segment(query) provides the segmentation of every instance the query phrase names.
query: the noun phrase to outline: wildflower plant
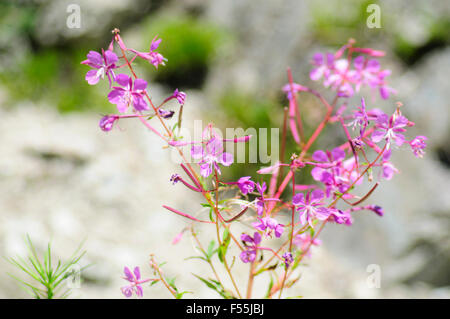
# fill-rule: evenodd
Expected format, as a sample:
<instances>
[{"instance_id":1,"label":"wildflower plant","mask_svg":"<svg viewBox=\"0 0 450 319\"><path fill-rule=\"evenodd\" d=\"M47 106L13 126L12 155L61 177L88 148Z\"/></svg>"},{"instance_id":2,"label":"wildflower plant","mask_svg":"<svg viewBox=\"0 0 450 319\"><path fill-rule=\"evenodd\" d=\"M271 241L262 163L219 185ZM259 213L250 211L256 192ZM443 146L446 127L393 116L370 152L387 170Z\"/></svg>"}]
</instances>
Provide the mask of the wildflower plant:
<instances>
[{"instance_id":1,"label":"wildflower plant","mask_svg":"<svg viewBox=\"0 0 450 319\"><path fill-rule=\"evenodd\" d=\"M287 161L283 140L280 155L280 161L271 166L258 170L254 176L244 176L235 181L223 180L221 172L234 163L233 155L223 150L225 143L247 143L252 136L243 136L232 139L223 139L212 124L207 125L200 140L189 141L178 135L186 94L177 89L157 106L150 97L147 81L139 78L132 63L137 58L157 66L171 65L157 50L161 40L154 37L148 53L127 47L120 35L119 29L115 29L108 51L97 54L89 53L87 62L82 62L94 68L85 76L89 84L94 84L105 75L119 86L112 84L108 99L117 106L119 114L104 115L99 124L102 131L110 131L119 120L136 118L149 130L161 138L165 147L174 148L182 158L179 172L172 175L167 183L181 184L202 197L201 204L210 214L197 215L164 205L165 209L186 219L186 227L172 242L177 243L188 229L200 254L192 257L206 262L211 267L211 279L194 275L208 287L214 290L223 298L252 298L254 279L265 273L270 275L265 298L282 297L284 289L293 286L299 279L295 271L311 253L311 247L320 245L319 235L329 222L349 226L359 211L368 211L382 217L385 212L380 206L364 203L384 179L390 180L398 170L390 161L391 153L408 143L415 157L422 157L426 146L426 136L418 136L409 140L405 132L415 124L403 115L401 103L397 103L391 113L385 114L382 110L368 106L363 96L359 104L347 110L350 98L368 87L373 97L377 95L386 100L397 92L386 83L390 71L382 68L379 60L385 53L381 51L357 47L352 39L335 53L315 54L312 60L311 79L322 83L325 88L335 93L331 102L316 90L294 82L291 70L287 70L288 82L283 88L289 107L285 108L283 124L283 139L287 138L288 130L300 149L300 154L290 154ZM174 279L167 278L161 270L162 264L157 264L152 254L149 264L155 278L142 279L139 266L132 271L126 267L124 279L129 283L121 289L125 296L143 296L143 288L161 282L175 298L180 298L187 292L177 290ZM308 138L303 131L302 109L298 99L299 93L313 95L321 104L326 114ZM347 142L323 150L313 149L314 143L327 125L338 125ZM232 267L237 262L248 264L249 273L247 283L238 283ZM215 229L215 238L203 242L198 235L199 223ZM307 173L306 166L311 168L312 184L305 185L296 183L298 175ZM173 98L180 102L177 111L167 111L162 108ZM362 193L360 187L365 179L371 186L368 192ZM219 277L218 266L223 267L228 278ZM128 68L131 76L117 72L122 68ZM173 126L168 122L177 113L178 120ZM269 182L262 181L261 174L270 174ZM114 46L120 51L118 59L114 58ZM190 154L185 153L183 146L190 146Z\"/></svg>"},{"instance_id":2,"label":"wildflower plant","mask_svg":"<svg viewBox=\"0 0 450 319\"><path fill-rule=\"evenodd\" d=\"M26 241L28 251L28 255L24 258L19 256L9 258L6 260L20 271L26 275L27 279L21 279L19 275L7 274L17 281L24 290L36 299L46 299L65 298L69 296L71 292L71 286L67 284L74 276L78 276L87 266L83 267L76 267L86 252L81 250L82 244L77 248L69 259L64 263L59 260L56 262L52 260L51 245L49 242L47 248L43 256L40 258L30 237L27 234Z\"/></svg>"}]
</instances>

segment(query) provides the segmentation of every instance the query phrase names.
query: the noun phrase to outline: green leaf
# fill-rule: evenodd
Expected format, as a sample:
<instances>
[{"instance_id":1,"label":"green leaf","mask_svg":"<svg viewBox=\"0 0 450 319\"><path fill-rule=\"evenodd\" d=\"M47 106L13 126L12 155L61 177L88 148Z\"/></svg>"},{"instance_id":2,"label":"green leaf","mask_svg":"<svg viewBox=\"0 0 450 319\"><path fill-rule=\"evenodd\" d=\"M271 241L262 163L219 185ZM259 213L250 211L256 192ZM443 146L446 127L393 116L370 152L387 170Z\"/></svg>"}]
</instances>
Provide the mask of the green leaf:
<instances>
[{"instance_id":1,"label":"green leaf","mask_svg":"<svg viewBox=\"0 0 450 319\"><path fill-rule=\"evenodd\" d=\"M266 293L265 298L268 298L270 296L270 292L272 288L274 283L273 278L272 274L271 276L270 274L270 280L268 288Z\"/></svg>"},{"instance_id":2,"label":"green leaf","mask_svg":"<svg viewBox=\"0 0 450 319\"><path fill-rule=\"evenodd\" d=\"M216 251L215 249L214 251L215 241L213 240L211 240L207 249L206 255L207 255L208 260L211 260L213 256Z\"/></svg>"},{"instance_id":3,"label":"green leaf","mask_svg":"<svg viewBox=\"0 0 450 319\"><path fill-rule=\"evenodd\" d=\"M177 293L176 295L176 299L182 299L182 296L187 293L194 293L189 291L185 291L183 292Z\"/></svg>"},{"instance_id":4,"label":"green leaf","mask_svg":"<svg viewBox=\"0 0 450 319\"><path fill-rule=\"evenodd\" d=\"M200 280L209 288L215 291L221 296L225 299L231 299L235 297L232 294L225 290L223 286L217 281L213 279L206 279L199 276L195 274L192 274Z\"/></svg>"},{"instance_id":5,"label":"green leaf","mask_svg":"<svg viewBox=\"0 0 450 319\"><path fill-rule=\"evenodd\" d=\"M222 243L218 249L218 255L219 259L223 264L225 256L227 252L228 247L230 242L230 236L229 231L226 227L223 234L223 238Z\"/></svg>"}]
</instances>

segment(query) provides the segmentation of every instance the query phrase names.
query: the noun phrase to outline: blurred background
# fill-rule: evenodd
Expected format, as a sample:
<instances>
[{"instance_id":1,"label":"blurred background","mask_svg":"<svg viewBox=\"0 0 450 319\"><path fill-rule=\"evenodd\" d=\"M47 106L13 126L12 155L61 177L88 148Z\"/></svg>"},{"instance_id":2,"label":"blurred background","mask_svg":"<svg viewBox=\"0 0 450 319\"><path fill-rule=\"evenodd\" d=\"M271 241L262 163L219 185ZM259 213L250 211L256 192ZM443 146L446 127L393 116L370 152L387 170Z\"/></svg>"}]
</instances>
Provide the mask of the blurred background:
<instances>
[{"instance_id":1,"label":"blurred background","mask_svg":"<svg viewBox=\"0 0 450 319\"><path fill-rule=\"evenodd\" d=\"M149 275L148 254L155 253L158 261L167 261L165 272L176 277L180 288L196 292L188 298L218 297L190 273L206 273L209 269L198 262L184 259L193 254L192 241L186 233L179 245L171 245L171 240L187 225L185 221L160 207L165 204L192 212L200 210L198 199L178 185L169 184L170 175L178 170L159 140L149 133L136 121L122 121L119 128L106 134L97 127L101 115L116 111L106 98L108 83L89 86L83 77L89 68L80 64L90 50L99 51L109 45L112 28L119 28L127 46L145 52L156 35L163 39L159 50L169 61L156 71L151 64L136 62L139 76L148 80L152 99L160 102L176 88L188 93L183 118L188 128L195 118L214 123L219 127L281 127L285 99L280 88L287 82L286 67L291 67L296 82L324 91L320 84L309 81L310 60L315 52L334 52L351 37L360 45L387 51L380 63L393 71L388 81L399 93L385 102L378 97L367 104L392 113L396 101L403 101L403 113L417 124L407 134L428 136L427 155L422 159L416 159L405 145L394 154L393 162L401 171L392 181L382 183L367 203L382 204L386 213L383 218L370 214L358 214L352 227L329 225L322 234L323 246L313 249L313 256L302 271L300 282L285 295L316 298L448 298L450 294L450 169L450 85L448 79L450 67L450 3L446 1L328 1L174 0L170 1L128 0L17 0L0 2L0 255L6 257L26 254L23 238L29 233L38 249L44 249L49 241L53 242L55 256L64 259L84 240L87 253L83 263L92 265L83 274L81 287L73 291L73 298L121 298L119 287L126 284L121 278L124 266L140 265L144 275ZM0 260L0 298L22 298L27 296L5 272L17 272L6 261ZM323 114L316 101L301 95L307 132L311 132ZM346 140L330 126L318 141L316 148L328 148ZM382 287L373 290L367 287L367 267L372 264L380 265ZM367 5L377 3L381 9L381 28L367 28ZM69 4L78 4L81 10L81 28L69 29L66 24ZM225 176L231 179L254 172L261 165L236 164ZM168 298L168 293L156 286L145 290L145 297ZM240 282L244 288L247 271L244 266ZM295 145L289 144L289 152L296 152ZM357 96L349 105L359 105ZM263 282L255 283L264 290Z\"/></svg>"}]
</instances>

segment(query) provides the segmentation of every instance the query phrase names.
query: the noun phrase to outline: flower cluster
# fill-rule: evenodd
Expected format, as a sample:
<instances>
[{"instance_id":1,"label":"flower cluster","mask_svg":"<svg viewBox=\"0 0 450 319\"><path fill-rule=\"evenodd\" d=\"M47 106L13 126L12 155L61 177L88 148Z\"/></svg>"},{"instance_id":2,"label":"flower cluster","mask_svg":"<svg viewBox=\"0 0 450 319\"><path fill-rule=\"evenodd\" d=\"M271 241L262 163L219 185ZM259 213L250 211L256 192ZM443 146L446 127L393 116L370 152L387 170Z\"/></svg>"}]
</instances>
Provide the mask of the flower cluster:
<instances>
[{"instance_id":1,"label":"flower cluster","mask_svg":"<svg viewBox=\"0 0 450 319\"><path fill-rule=\"evenodd\" d=\"M340 49L334 54L329 53L325 54L320 53L316 53L311 62L314 67L310 73L310 78L315 81L323 80L323 85L337 91L338 96L343 97L351 97L363 87L366 86L373 90L378 90L383 99L388 99L391 94L397 92L386 84L385 78L390 75L391 71L381 69L380 64L377 58L383 56L383 52L365 48L356 48L352 47L353 41L349 41L349 43ZM344 51L348 49L348 54L357 53L362 54L352 59L344 58Z\"/></svg>"}]
</instances>

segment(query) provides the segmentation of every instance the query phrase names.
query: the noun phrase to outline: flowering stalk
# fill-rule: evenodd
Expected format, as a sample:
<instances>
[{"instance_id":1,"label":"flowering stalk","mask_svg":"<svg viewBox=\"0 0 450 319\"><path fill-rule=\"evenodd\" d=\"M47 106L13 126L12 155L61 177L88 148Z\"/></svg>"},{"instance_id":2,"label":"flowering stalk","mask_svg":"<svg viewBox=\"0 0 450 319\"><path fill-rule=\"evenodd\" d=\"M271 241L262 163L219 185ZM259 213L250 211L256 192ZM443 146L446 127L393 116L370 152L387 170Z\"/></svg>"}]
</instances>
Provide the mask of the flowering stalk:
<instances>
[{"instance_id":1,"label":"flowering stalk","mask_svg":"<svg viewBox=\"0 0 450 319\"><path fill-rule=\"evenodd\" d=\"M157 50L162 40L154 37L147 53L126 46L116 28L112 41L106 52L102 50L102 54L90 52L84 63L92 68L85 77L91 86L107 77L112 90L108 95L109 101L117 106L119 113L133 112L129 114L104 115L99 124L102 130L109 132L120 118L137 118L170 147L175 147L182 159L180 166L189 179L173 174L170 180L201 195L204 200L203 207L209 209L209 220L195 217L166 205L162 207L191 221L190 229L199 250L203 254L200 258L209 264L215 279L208 279L194 275L225 298L242 297L242 290L231 269L236 260L249 264L249 274L245 296L251 299L255 277L265 272L277 273L277 282L268 290L267 297L272 297L276 292L280 298L285 288L292 286L299 278L290 279L294 271L310 253L310 247L321 243L317 238L328 222L351 226L354 212L365 209L381 216L385 213L380 206L372 204L361 206L380 184L378 180L362 198L353 193L366 175L370 183L374 178L374 169L381 171L377 178L391 179L398 171L390 161L392 151L406 143L416 157L423 157L427 137L420 135L408 141L404 134L413 123L403 116L399 105L391 116L378 109L368 109L363 98L360 105L347 114L348 98L360 92L362 86L378 91L382 99L386 99L396 92L385 83L390 71L381 69L378 59L384 53L373 49L355 47L355 41L351 39L334 54L315 54L310 79L323 82L325 87L335 92L335 98L329 103L318 91L294 82L291 70L287 70L288 82L283 88L290 106L284 109L283 128L280 162L256 172L270 175L268 186L262 181L256 183L251 176L244 176L235 181L221 180L222 169L233 164L233 155L224 151L224 143L247 143L252 136L223 139L210 123L203 131L200 141L185 141L179 135L186 94L177 89L156 107L150 97L146 81L138 77L130 62L140 59L155 66L165 65L167 61ZM325 108L325 115L309 138L305 136L297 95L300 91L315 96ZM339 122L347 141L344 145L330 149L310 151L326 126ZM213 240L205 250L194 229L196 223L214 224L218 247ZM125 278L130 284L123 289L125 296L135 294L142 296L141 285L151 280L141 280L139 269L133 274L128 270ZM162 282L175 298L181 298L185 292L179 292L173 281L166 279L151 255L150 266L159 277L152 282ZM293 139L301 148L300 155L292 154L289 162L284 162L288 127ZM213 258L214 254L218 257L232 284L234 293L230 293L217 274ZM309 185L296 184L296 174L302 174L306 166L312 166L311 175L315 182ZM237 236L231 232L231 225L238 220L247 225L250 235L245 232ZM197 162L189 163L181 147L191 145L191 157ZM166 103L176 99L180 106L178 110L166 110ZM115 74L113 70L127 66L132 76ZM270 247L272 237L285 239L277 248ZM178 111L177 131L168 124ZM238 259L234 255L230 266L230 246L238 251ZM161 125L162 131L149 122L156 117ZM290 184L292 191L286 200L283 193ZM115 58L114 45L118 45L122 55ZM232 213L232 204L240 204L240 211ZM185 228L177 236L174 245L181 240ZM374 161L369 161L370 153L376 153ZM148 109L153 109L153 115L143 114ZM355 129L360 134L353 136ZM126 54L134 55L130 60ZM122 58L123 64L116 64ZM261 259L269 254L263 263ZM285 175L284 167L289 168ZM230 196L232 189L237 190Z\"/></svg>"}]
</instances>

